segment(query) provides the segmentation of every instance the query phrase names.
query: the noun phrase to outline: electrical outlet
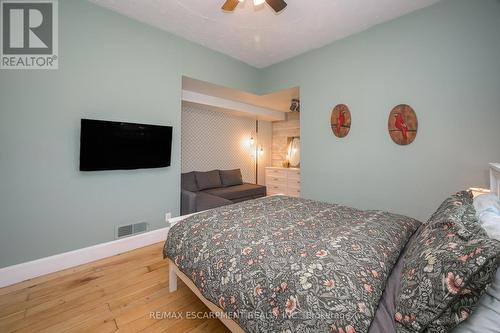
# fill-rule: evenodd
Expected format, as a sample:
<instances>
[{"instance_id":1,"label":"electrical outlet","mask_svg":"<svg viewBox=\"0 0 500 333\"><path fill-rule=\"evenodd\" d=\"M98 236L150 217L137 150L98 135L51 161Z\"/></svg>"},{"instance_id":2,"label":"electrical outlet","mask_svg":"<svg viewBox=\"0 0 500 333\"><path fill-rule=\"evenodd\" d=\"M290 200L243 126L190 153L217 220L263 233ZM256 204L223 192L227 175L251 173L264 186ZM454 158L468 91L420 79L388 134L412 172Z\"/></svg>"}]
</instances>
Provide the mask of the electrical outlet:
<instances>
[{"instance_id":1,"label":"electrical outlet","mask_svg":"<svg viewBox=\"0 0 500 333\"><path fill-rule=\"evenodd\" d=\"M169 221L172 217L172 213L169 211L168 210L165 214L165 222L169 223Z\"/></svg>"}]
</instances>

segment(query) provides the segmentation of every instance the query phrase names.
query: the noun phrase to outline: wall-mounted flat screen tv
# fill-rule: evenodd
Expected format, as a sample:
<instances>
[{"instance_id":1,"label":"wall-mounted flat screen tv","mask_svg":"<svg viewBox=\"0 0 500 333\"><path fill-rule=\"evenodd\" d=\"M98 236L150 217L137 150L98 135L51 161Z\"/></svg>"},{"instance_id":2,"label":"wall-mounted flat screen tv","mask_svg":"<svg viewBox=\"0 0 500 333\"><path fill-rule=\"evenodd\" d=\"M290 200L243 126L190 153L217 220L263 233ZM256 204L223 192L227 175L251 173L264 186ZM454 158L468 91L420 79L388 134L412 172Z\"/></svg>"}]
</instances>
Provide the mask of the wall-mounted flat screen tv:
<instances>
[{"instance_id":1,"label":"wall-mounted flat screen tv","mask_svg":"<svg viewBox=\"0 0 500 333\"><path fill-rule=\"evenodd\" d=\"M158 168L170 166L171 162L172 132L172 126L167 126L151 125L131 123L107 121L86 119L82 119L81 124L80 147L80 171L122 170L148 168Z\"/></svg>"}]
</instances>

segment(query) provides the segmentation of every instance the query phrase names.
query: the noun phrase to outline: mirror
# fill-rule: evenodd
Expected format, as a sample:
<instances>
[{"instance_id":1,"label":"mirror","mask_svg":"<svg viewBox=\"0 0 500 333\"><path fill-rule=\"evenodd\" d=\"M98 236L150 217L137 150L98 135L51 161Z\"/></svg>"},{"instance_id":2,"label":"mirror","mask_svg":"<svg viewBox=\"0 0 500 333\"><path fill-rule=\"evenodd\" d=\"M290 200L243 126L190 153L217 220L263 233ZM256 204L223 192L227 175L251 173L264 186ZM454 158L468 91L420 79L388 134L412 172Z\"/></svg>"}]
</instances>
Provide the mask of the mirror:
<instances>
[{"instance_id":1,"label":"mirror","mask_svg":"<svg viewBox=\"0 0 500 333\"><path fill-rule=\"evenodd\" d=\"M289 144L288 145L288 160L291 168L292 167L296 167L296 168L300 167L300 137L289 137L288 140Z\"/></svg>"}]
</instances>

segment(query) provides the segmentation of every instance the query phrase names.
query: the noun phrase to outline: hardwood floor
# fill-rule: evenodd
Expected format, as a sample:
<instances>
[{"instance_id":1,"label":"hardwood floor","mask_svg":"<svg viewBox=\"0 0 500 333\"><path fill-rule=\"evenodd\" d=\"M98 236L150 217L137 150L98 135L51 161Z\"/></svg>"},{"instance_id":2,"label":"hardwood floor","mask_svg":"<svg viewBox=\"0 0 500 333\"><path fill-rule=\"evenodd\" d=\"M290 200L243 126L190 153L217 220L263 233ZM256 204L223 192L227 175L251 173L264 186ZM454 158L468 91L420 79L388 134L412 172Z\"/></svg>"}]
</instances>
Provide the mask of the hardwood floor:
<instances>
[{"instance_id":1,"label":"hardwood floor","mask_svg":"<svg viewBox=\"0 0 500 333\"><path fill-rule=\"evenodd\" d=\"M218 319L187 319L184 312L209 312L208 308L178 279L178 290L173 293L168 293L168 264L162 257L163 242L91 263L23 282L0 289L0 332L136 332L230 332ZM182 318L158 319L150 317L153 312L183 312Z\"/></svg>"}]
</instances>

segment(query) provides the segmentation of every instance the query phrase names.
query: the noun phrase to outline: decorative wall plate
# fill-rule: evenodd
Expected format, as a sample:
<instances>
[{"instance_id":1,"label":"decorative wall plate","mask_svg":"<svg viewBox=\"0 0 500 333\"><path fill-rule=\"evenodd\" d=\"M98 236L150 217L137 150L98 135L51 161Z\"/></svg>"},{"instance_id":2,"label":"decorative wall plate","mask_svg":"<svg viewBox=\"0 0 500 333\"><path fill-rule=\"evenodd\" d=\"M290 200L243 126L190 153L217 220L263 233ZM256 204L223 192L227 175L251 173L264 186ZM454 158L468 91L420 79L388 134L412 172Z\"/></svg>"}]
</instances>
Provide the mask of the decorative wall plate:
<instances>
[{"instance_id":1,"label":"decorative wall plate","mask_svg":"<svg viewBox=\"0 0 500 333\"><path fill-rule=\"evenodd\" d=\"M388 127L389 133L392 139L396 144L401 145L408 145L412 143L415 139L417 135L418 127L418 120L415 112L411 106L404 104L400 104L393 108L389 116L388 123Z\"/></svg>"},{"instance_id":2,"label":"decorative wall plate","mask_svg":"<svg viewBox=\"0 0 500 333\"><path fill-rule=\"evenodd\" d=\"M347 105L343 104L337 104L333 109L331 113L331 128L336 137L342 138L347 136L350 130L351 126L351 114Z\"/></svg>"}]
</instances>

